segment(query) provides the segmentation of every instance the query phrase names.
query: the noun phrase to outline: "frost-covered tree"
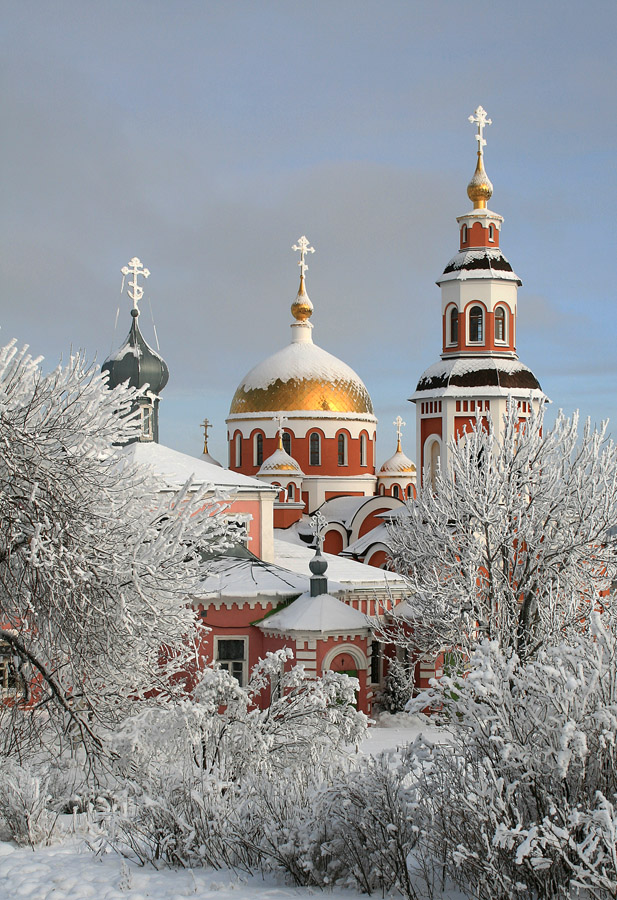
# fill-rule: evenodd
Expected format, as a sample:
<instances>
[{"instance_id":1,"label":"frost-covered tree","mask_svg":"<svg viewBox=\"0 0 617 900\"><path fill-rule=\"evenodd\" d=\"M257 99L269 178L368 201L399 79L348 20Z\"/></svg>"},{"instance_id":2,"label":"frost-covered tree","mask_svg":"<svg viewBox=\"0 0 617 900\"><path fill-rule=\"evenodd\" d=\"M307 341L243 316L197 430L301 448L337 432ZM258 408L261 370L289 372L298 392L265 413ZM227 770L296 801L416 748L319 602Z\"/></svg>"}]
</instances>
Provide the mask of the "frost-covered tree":
<instances>
[{"instance_id":1,"label":"frost-covered tree","mask_svg":"<svg viewBox=\"0 0 617 900\"><path fill-rule=\"evenodd\" d=\"M20 687L7 701L14 725L5 731L5 753L17 739L26 720L30 724L46 720L95 746L100 725L113 723L134 699L172 688L169 671L187 665L187 649L195 627L194 614L186 599L199 572L198 548L222 541L226 528L216 500L205 500L187 488L176 496L159 494L150 474L129 466L117 446L136 436L138 425L130 411L134 392L122 387L109 392L102 377L77 356L45 375L39 362L12 344L0 351L0 637L10 657L13 682Z\"/></svg>"},{"instance_id":2,"label":"frost-covered tree","mask_svg":"<svg viewBox=\"0 0 617 900\"><path fill-rule=\"evenodd\" d=\"M580 434L577 414L570 419L560 413L552 429L544 429L542 409L521 420L511 402L499 437L491 422L478 419L474 427L451 446L449 469L439 473L434 487L426 480L415 502L389 526L394 567L409 579L411 595L402 615L418 650L432 652L457 646L467 652L484 637L514 650L521 659L533 657L541 646L581 627L616 577L617 532L610 530L617 522L617 448L607 436L606 423L593 429L587 421Z\"/></svg>"},{"instance_id":3,"label":"frost-covered tree","mask_svg":"<svg viewBox=\"0 0 617 900\"><path fill-rule=\"evenodd\" d=\"M510 649L503 651L496 642L484 641L474 652L466 678L446 677L414 701L417 709L433 704L447 728L442 743L429 748L425 756L417 746L412 753L424 772L416 781L420 813L417 818L426 852L446 867L446 874L480 900L509 900L513 898L614 898L617 894L617 644L613 615L592 613L588 633L580 633L569 643L541 647L534 659L524 662Z\"/></svg>"}]
</instances>

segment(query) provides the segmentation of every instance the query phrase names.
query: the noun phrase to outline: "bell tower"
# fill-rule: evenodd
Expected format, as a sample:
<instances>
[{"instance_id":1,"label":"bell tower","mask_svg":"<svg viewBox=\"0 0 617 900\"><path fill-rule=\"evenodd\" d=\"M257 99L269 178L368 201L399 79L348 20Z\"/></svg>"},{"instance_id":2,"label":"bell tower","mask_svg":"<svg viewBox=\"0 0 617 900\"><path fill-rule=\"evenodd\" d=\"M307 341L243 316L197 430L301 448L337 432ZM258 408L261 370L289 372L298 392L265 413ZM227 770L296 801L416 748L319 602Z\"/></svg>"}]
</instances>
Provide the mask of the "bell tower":
<instances>
[{"instance_id":1,"label":"bell tower","mask_svg":"<svg viewBox=\"0 0 617 900\"><path fill-rule=\"evenodd\" d=\"M477 166L466 190L473 209L457 218L459 229L459 250L446 266L438 282L442 296L442 360L424 372L411 399L416 405L417 455L421 476L434 478L438 467L447 465L448 444L471 428L477 417L491 417L494 424L500 424L510 396L515 396L521 418L529 414L532 403L547 399L533 373L519 361L516 350L517 291L521 281L500 249L500 239L503 217L487 208L494 189L484 168L485 127L493 123L480 105L468 120L477 127Z\"/></svg>"}]
</instances>

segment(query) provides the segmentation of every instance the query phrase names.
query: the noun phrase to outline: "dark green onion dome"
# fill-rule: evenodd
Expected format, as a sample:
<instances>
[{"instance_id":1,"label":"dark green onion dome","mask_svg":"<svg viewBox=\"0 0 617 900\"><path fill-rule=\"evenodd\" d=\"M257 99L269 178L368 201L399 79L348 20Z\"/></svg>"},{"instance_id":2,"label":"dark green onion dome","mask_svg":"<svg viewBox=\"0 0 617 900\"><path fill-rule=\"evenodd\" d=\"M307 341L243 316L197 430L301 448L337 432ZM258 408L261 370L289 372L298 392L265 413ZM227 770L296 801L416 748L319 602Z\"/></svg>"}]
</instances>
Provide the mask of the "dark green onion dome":
<instances>
[{"instance_id":1,"label":"dark green onion dome","mask_svg":"<svg viewBox=\"0 0 617 900\"><path fill-rule=\"evenodd\" d=\"M130 311L133 318L132 326L126 341L116 353L105 361L102 366L102 373L109 372L108 385L110 389L128 381L130 387L141 389L148 385L150 391L158 396L169 380L169 371L167 365L160 355L151 348L141 334L138 324L139 309L134 308Z\"/></svg>"}]
</instances>

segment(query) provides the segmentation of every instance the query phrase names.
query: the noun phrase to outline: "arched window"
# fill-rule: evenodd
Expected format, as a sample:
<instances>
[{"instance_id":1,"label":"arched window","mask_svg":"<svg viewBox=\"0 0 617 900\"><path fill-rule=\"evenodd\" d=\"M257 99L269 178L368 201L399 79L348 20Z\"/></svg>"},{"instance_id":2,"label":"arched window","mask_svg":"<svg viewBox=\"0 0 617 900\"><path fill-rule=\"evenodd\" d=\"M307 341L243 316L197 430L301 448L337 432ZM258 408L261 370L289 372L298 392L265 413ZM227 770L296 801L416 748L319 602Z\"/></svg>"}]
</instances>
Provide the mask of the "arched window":
<instances>
[{"instance_id":1,"label":"arched window","mask_svg":"<svg viewBox=\"0 0 617 900\"><path fill-rule=\"evenodd\" d=\"M399 487L396 483L392 488L392 496L397 499L400 499L400 491Z\"/></svg>"},{"instance_id":2,"label":"arched window","mask_svg":"<svg viewBox=\"0 0 617 900\"><path fill-rule=\"evenodd\" d=\"M347 434L341 433L338 437L338 466L347 466Z\"/></svg>"},{"instance_id":3,"label":"arched window","mask_svg":"<svg viewBox=\"0 0 617 900\"><path fill-rule=\"evenodd\" d=\"M500 306L495 310L494 319L495 341L504 342L506 341L506 312L504 308Z\"/></svg>"},{"instance_id":4,"label":"arched window","mask_svg":"<svg viewBox=\"0 0 617 900\"><path fill-rule=\"evenodd\" d=\"M235 437L235 463L236 467L240 467L242 463L242 438L240 433L237 433Z\"/></svg>"},{"instance_id":5,"label":"arched window","mask_svg":"<svg viewBox=\"0 0 617 900\"><path fill-rule=\"evenodd\" d=\"M495 238L495 226L492 224L490 224L488 230L488 238L490 242L494 242Z\"/></svg>"},{"instance_id":6,"label":"arched window","mask_svg":"<svg viewBox=\"0 0 617 900\"><path fill-rule=\"evenodd\" d=\"M385 488L384 484L381 484L379 488L379 493L380 495L384 495L385 493Z\"/></svg>"},{"instance_id":7,"label":"arched window","mask_svg":"<svg viewBox=\"0 0 617 900\"><path fill-rule=\"evenodd\" d=\"M483 334L483 324L484 318L483 309L479 306L473 306L470 311L469 316L469 343L482 343L484 339Z\"/></svg>"},{"instance_id":8,"label":"arched window","mask_svg":"<svg viewBox=\"0 0 617 900\"><path fill-rule=\"evenodd\" d=\"M449 320L450 334L450 338L449 342L452 344L458 344L458 310L456 307L452 307L450 313Z\"/></svg>"},{"instance_id":9,"label":"arched window","mask_svg":"<svg viewBox=\"0 0 617 900\"><path fill-rule=\"evenodd\" d=\"M257 433L254 438L254 466L261 466L263 462L263 436L261 433Z\"/></svg>"},{"instance_id":10,"label":"arched window","mask_svg":"<svg viewBox=\"0 0 617 900\"><path fill-rule=\"evenodd\" d=\"M283 448L287 454L291 455L291 435L288 431L284 431L282 437L282 442Z\"/></svg>"},{"instance_id":11,"label":"arched window","mask_svg":"<svg viewBox=\"0 0 617 900\"><path fill-rule=\"evenodd\" d=\"M431 484L434 491L436 484L436 480L440 465L440 447L438 441L434 441L431 446L430 451L430 464Z\"/></svg>"},{"instance_id":12,"label":"arched window","mask_svg":"<svg viewBox=\"0 0 617 900\"><path fill-rule=\"evenodd\" d=\"M413 499L413 485L409 483L406 490L406 494L408 499Z\"/></svg>"},{"instance_id":13,"label":"arched window","mask_svg":"<svg viewBox=\"0 0 617 900\"><path fill-rule=\"evenodd\" d=\"M321 463L321 458L320 435L314 431L310 436L309 441L309 465L314 466L319 466Z\"/></svg>"},{"instance_id":14,"label":"arched window","mask_svg":"<svg viewBox=\"0 0 617 900\"><path fill-rule=\"evenodd\" d=\"M295 487L293 483L289 483L287 487L287 496L289 501L294 502L295 498Z\"/></svg>"},{"instance_id":15,"label":"arched window","mask_svg":"<svg viewBox=\"0 0 617 900\"><path fill-rule=\"evenodd\" d=\"M463 224L461 230L461 239L462 243L466 243L468 239L468 228L466 224Z\"/></svg>"},{"instance_id":16,"label":"arched window","mask_svg":"<svg viewBox=\"0 0 617 900\"><path fill-rule=\"evenodd\" d=\"M360 437L360 465L363 467L367 466L367 436L363 433Z\"/></svg>"}]
</instances>

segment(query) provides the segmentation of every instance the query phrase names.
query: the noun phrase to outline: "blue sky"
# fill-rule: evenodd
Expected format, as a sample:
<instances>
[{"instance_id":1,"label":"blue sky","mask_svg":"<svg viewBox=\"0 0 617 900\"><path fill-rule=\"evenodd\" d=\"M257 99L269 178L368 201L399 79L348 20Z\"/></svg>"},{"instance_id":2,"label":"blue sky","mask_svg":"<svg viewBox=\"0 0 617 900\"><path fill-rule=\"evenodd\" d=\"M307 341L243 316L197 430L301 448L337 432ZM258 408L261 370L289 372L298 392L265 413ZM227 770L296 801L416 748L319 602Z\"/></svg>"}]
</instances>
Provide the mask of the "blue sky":
<instances>
[{"instance_id":1,"label":"blue sky","mask_svg":"<svg viewBox=\"0 0 617 900\"><path fill-rule=\"evenodd\" d=\"M355 367L369 389L380 421L378 451L381 461L394 450L396 414L408 421L403 446L414 456L414 408L407 401L422 370L438 359L440 344L440 293L434 282L458 247L455 217L467 211L466 185L474 170L476 142L467 117L481 103L494 122L487 130L486 167L495 189L490 208L504 216L501 247L524 283L519 293L518 352L553 400L553 411L579 409L594 420L617 418L616 189L617 6L613 1L566 5L562 2L320 2L158 2L18 2L0 3L3 133L0 325L3 337L26 342L51 366L75 347L102 361L130 326L129 301L120 297L121 267L136 254L151 271L141 321L146 338L153 342L150 305L171 377L161 407L161 441L193 455L201 451L200 420L212 420L211 451L226 459L224 420L235 388L250 367L287 343L299 268L290 246L304 233L316 248L306 282L313 304L314 341Z\"/></svg>"}]
</instances>

